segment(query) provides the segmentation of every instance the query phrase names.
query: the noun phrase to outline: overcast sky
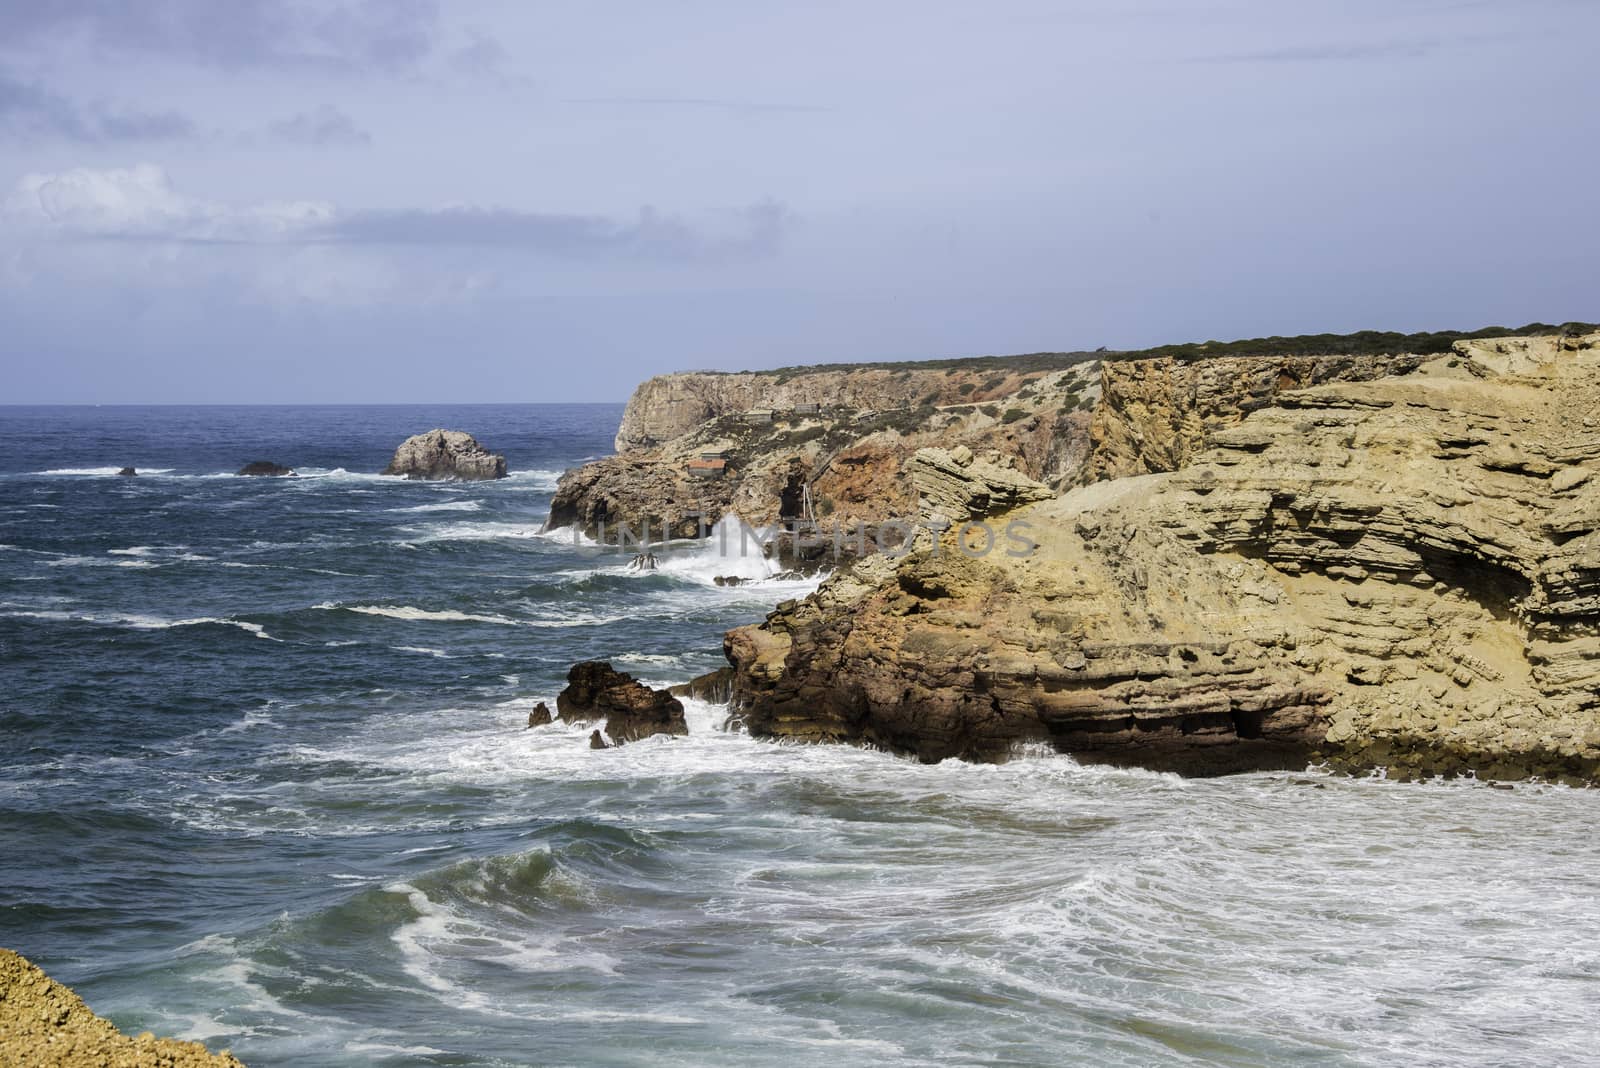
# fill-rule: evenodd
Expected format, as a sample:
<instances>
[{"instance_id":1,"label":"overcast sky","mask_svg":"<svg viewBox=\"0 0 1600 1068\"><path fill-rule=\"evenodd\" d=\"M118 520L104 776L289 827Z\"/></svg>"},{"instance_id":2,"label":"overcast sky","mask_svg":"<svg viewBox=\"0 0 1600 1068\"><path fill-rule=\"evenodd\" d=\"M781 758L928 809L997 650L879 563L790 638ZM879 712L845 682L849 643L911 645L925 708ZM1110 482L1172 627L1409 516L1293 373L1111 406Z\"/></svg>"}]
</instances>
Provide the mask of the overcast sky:
<instances>
[{"instance_id":1,"label":"overcast sky","mask_svg":"<svg viewBox=\"0 0 1600 1068\"><path fill-rule=\"evenodd\" d=\"M0 402L337 402L622 400L642 377L670 370L1036 351L1371 328L1412 330L1600 318L1600 92L1593 75L1600 6L1592 0L1077 0L600 3L216 0L0 0Z\"/></svg>"}]
</instances>

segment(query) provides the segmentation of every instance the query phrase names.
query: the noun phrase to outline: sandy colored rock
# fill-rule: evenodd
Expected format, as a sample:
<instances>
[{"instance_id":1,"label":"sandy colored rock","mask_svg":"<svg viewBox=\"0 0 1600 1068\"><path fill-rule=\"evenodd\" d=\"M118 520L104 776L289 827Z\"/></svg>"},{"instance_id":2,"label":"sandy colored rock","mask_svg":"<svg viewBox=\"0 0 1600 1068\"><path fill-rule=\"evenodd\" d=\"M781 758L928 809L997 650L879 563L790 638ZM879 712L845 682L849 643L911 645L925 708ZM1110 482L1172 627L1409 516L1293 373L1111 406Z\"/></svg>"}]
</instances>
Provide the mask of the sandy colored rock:
<instances>
[{"instance_id":1,"label":"sandy colored rock","mask_svg":"<svg viewBox=\"0 0 1600 1068\"><path fill-rule=\"evenodd\" d=\"M926 545L889 567L880 558L829 579L815 595L727 636L736 714L758 736L861 742L935 761L950 756L1001 760L1020 743L1042 743L1083 757L1200 773L1291 766L1324 759L1349 768L1384 767L1397 777L1456 772L1594 782L1600 774L1600 515L1586 490L1600 465L1600 435L1584 422L1600 409L1600 335L1524 349L1551 355L1513 374L1443 356L1409 375L1280 392L1273 405L1207 434L1208 445L1185 470L1100 482L1004 515L1027 523L1039 549L1025 557L965 558L949 543Z\"/></svg>"},{"instance_id":2,"label":"sandy colored rock","mask_svg":"<svg viewBox=\"0 0 1600 1068\"><path fill-rule=\"evenodd\" d=\"M113 1024L95 1015L72 990L50 979L44 972L13 951L0 948L0 1065L34 1068L216 1068L243 1068L240 1062L226 1052L214 1054L198 1043L156 1038L147 1032L133 1037L122 1034Z\"/></svg>"},{"instance_id":3,"label":"sandy colored rock","mask_svg":"<svg viewBox=\"0 0 1600 1068\"><path fill-rule=\"evenodd\" d=\"M502 455L490 452L467 433L453 430L437 429L409 437L398 447L383 474L401 476L415 480L456 480L471 481L501 479L507 476L506 462Z\"/></svg>"}]
</instances>

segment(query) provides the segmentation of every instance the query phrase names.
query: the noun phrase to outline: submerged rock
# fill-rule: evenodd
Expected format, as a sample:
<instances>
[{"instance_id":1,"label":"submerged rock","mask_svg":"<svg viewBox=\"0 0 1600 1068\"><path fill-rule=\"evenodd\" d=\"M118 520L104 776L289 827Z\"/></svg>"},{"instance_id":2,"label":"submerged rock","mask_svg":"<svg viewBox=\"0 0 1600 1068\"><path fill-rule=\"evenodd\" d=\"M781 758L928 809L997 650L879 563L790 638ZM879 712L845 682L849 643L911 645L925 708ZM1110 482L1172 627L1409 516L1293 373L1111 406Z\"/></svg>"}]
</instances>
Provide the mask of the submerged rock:
<instances>
[{"instance_id":1,"label":"submerged rock","mask_svg":"<svg viewBox=\"0 0 1600 1068\"><path fill-rule=\"evenodd\" d=\"M436 429L409 438L399 446L382 474L400 476L415 480L491 480L507 477L505 456L488 451L469 434L454 430Z\"/></svg>"},{"instance_id":2,"label":"submerged rock","mask_svg":"<svg viewBox=\"0 0 1600 1068\"><path fill-rule=\"evenodd\" d=\"M606 718L606 733L616 745L657 734L684 735L688 733L682 704L666 690L655 690L614 669L606 661L587 661L576 664L569 670L567 687L557 697L558 714L566 722L585 722Z\"/></svg>"},{"instance_id":3,"label":"submerged rock","mask_svg":"<svg viewBox=\"0 0 1600 1068\"><path fill-rule=\"evenodd\" d=\"M236 474L240 476L281 477L288 477L295 476L296 472L292 469L272 461L258 460L246 464Z\"/></svg>"},{"instance_id":4,"label":"submerged rock","mask_svg":"<svg viewBox=\"0 0 1600 1068\"><path fill-rule=\"evenodd\" d=\"M123 1034L109 1021L95 1015L75 993L11 950L0 949L0 1064L48 1068L77 1068L91 1064L134 1068L244 1068L227 1052L212 1054L200 1043L158 1038L146 1032L135 1037Z\"/></svg>"},{"instance_id":5,"label":"submerged rock","mask_svg":"<svg viewBox=\"0 0 1600 1068\"><path fill-rule=\"evenodd\" d=\"M528 728L551 724L552 716L547 704L541 701L529 713L527 723Z\"/></svg>"}]
</instances>

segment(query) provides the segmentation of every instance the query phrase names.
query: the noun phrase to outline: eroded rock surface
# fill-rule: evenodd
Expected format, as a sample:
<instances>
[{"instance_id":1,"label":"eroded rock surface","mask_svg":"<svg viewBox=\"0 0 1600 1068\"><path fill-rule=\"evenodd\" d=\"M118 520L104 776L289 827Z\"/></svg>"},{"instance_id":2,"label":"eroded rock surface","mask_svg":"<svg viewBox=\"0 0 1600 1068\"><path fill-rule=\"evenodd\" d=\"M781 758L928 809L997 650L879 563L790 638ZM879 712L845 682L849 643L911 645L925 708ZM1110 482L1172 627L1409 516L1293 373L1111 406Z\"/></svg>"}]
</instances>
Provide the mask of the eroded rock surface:
<instances>
[{"instance_id":1,"label":"eroded rock surface","mask_svg":"<svg viewBox=\"0 0 1600 1068\"><path fill-rule=\"evenodd\" d=\"M416 480L492 480L506 477L507 471L505 458L484 448L470 435L461 431L436 429L409 438L399 446L382 474L401 476Z\"/></svg>"},{"instance_id":2,"label":"eroded rock surface","mask_svg":"<svg viewBox=\"0 0 1600 1068\"><path fill-rule=\"evenodd\" d=\"M288 477L293 476L297 473L290 468L272 461L257 460L246 464L236 474L240 476L269 477Z\"/></svg>"},{"instance_id":3,"label":"eroded rock surface","mask_svg":"<svg viewBox=\"0 0 1600 1068\"><path fill-rule=\"evenodd\" d=\"M557 696L557 710L561 720L580 723L606 719L605 732L613 744L619 745L656 734L683 735L688 733L682 703L667 690L655 690L614 669L608 661L586 661L575 664L568 672L568 686Z\"/></svg>"},{"instance_id":4,"label":"eroded rock surface","mask_svg":"<svg viewBox=\"0 0 1600 1068\"><path fill-rule=\"evenodd\" d=\"M12 950L0 949L0 1065L34 1068L84 1068L89 1065L110 1068L243 1068L240 1062L226 1052L214 1054L198 1043L157 1038L147 1032L134 1036L123 1035L111 1022L95 1015L76 994Z\"/></svg>"},{"instance_id":5,"label":"eroded rock surface","mask_svg":"<svg viewBox=\"0 0 1600 1068\"><path fill-rule=\"evenodd\" d=\"M891 563L875 557L829 579L817 593L727 637L736 713L756 735L873 744L925 758L1002 758L1019 743L1038 742L1082 757L1204 773L1328 761L1351 768L1381 766L1402 777L1441 772L1594 781L1600 768L1600 383L1600 334L1518 346L1503 371L1469 354L1432 360L1414 374L1279 392L1275 404L1205 434L1211 444L1183 471L1100 482L1005 514L1028 521L1039 549L1025 558L963 556L948 539Z\"/></svg>"}]
</instances>

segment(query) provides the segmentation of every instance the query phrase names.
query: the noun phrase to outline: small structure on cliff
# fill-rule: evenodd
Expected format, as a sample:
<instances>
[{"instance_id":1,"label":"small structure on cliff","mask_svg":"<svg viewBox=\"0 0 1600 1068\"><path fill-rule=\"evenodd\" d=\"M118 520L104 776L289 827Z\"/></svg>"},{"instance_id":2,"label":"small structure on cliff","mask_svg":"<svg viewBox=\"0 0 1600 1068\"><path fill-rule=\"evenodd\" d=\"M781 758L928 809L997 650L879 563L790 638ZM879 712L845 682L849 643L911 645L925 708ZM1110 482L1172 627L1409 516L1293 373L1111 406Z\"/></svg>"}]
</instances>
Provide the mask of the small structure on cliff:
<instances>
[{"instance_id":1,"label":"small structure on cliff","mask_svg":"<svg viewBox=\"0 0 1600 1068\"><path fill-rule=\"evenodd\" d=\"M482 446L469 434L454 430L436 429L409 438L399 446L382 474L400 476L414 480L455 480L470 481L500 479L508 475L504 455L491 452Z\"/></svg>"},{"instance_id":2,"label":"small structure on cliff","mask_svg":"<svg viewBox=\"0 0 1600 1068\"><path fill-rule=\"evenodd\" d=\"M721 479L727 472L727 461L721 458L712 459L700 458L691 460L686 464L685 471L692 477L704 479Z\"/></svg>"}]
</instances>

